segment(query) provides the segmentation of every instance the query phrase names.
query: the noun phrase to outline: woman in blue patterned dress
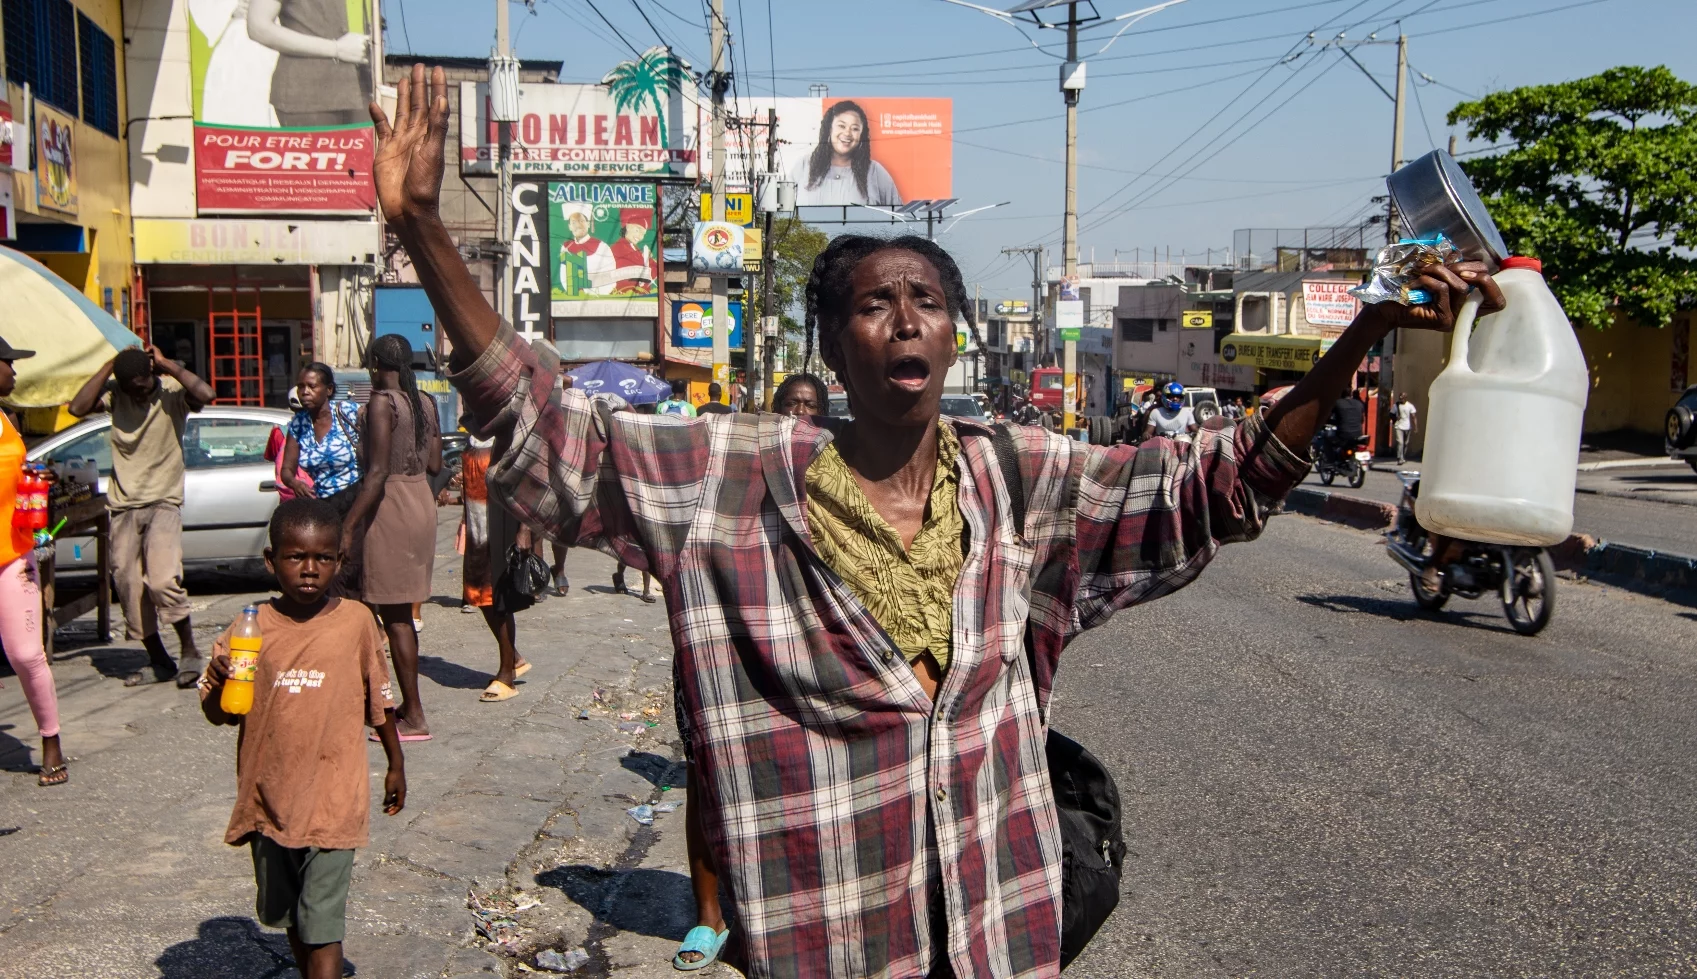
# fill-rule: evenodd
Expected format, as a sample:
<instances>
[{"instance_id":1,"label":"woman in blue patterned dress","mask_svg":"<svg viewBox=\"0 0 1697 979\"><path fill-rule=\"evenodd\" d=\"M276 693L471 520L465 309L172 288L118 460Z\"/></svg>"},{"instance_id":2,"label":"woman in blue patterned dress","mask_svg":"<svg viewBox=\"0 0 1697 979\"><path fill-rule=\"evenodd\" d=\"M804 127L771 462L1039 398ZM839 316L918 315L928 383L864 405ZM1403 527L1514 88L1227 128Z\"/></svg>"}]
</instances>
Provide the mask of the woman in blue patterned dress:
<instances>
[{"instance_id":1,"label":"woman in blue patterned dress","mask_svg":"<svg viewBox=\"0 0 1697 979\"><path fill-rule=\"evenodd\" d=\"M296 382L300 407L287 427L282 466L283 482L299 497L325 499L345 518L358 495L362 469L359 451L359 408L353 401L335 400L336 388L331 368L317 361L302 367ZM338 578L344 595L359 596L361 553L348 554ZM359 550L362 539L356 534L355 547ZM299 478L300 473L310 477L310 482Z\"/></svg>"}]
</instances>

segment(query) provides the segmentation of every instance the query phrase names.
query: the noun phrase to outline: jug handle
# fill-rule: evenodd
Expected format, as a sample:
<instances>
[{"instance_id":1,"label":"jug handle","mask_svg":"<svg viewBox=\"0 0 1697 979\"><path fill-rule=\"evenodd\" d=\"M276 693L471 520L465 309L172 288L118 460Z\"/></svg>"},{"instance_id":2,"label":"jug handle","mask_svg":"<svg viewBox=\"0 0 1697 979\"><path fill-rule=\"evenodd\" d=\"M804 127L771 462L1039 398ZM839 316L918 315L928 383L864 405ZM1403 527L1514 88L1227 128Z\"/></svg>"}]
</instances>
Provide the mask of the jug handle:
<instances>
[{"instance_id":1,"label":"jug handle","mask_svg":"<svg viewBox=\"0 0 1697 979\"><path fill-rule=\"evenodd\" d=\"M1470 337L1482 298L1478 291L1474 290L1467 296L1459 313L1452 337L1449 363L1446 367L1446 372L1450 370L1471 370L1467 363Z\"/></svg>"}]
</instances>

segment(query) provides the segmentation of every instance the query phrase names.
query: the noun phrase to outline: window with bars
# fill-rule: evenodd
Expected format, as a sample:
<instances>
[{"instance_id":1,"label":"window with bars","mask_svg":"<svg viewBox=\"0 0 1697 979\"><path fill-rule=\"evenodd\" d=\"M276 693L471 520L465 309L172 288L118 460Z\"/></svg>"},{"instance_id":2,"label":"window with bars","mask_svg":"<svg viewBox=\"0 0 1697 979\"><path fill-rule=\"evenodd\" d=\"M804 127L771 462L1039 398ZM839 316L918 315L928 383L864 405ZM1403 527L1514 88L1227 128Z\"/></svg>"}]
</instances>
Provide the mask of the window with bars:
<instances>
[{"instance_id":1,"label":"window with bars","mask_svg":"<svg viewBox=\"0 0 1697 979\"><path fill-rule=\"evenodd\" d=\"M8 79L17 84L29 84L35 98L72 114L80 114L76 11L68 0L3 0L4 41Z\"/></svg>"},{"instance_id":2,"label":"window with bars","mask_svg":"<svg viewBox=\"0 0 1697 979\"><path fill-rule=\"evenodd\" d=\"M82 118L91 126L114 137L119 135L119 110L116 77L115 45L113 39L79 11L77 16L82 88Z\"/></svg>"}]
</instances>

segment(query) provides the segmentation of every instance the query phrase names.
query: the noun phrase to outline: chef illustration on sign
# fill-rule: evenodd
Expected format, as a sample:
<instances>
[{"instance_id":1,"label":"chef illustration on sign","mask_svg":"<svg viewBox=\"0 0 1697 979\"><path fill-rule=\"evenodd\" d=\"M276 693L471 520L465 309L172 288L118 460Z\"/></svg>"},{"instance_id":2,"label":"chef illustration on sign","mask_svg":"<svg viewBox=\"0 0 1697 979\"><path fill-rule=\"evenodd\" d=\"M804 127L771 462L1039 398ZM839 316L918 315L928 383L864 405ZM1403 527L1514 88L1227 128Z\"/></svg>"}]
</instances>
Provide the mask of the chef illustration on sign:
<instances>
[{"instance_id":1,"label":"chef illustration on sign","mask_svg":"<svg viewBox=\"0 0 1697 979\"><path fill-rule=\"evenodd\" d=\"M654 293L659 274L654 247L646 241L653 225L654 211L646 208L628 208L620 210L619 223L622 237L612 247L612 254L617 267L616 274L617 280L616 293L646 295Z\"/></svg>"},{"instance_id":2,"label":"chef illustration on sign","mask_svg":"<svg viewBox=\"0 0 1697 979\"><path fill-rule=\"evenodd\" d=\"M572 239L562 244L560 251L560 282L567 295L608 295L614 292L619 263L612 248L592 235L592 206L586 203L568 201L560 204Z\"/></svg>"}]
</instances>

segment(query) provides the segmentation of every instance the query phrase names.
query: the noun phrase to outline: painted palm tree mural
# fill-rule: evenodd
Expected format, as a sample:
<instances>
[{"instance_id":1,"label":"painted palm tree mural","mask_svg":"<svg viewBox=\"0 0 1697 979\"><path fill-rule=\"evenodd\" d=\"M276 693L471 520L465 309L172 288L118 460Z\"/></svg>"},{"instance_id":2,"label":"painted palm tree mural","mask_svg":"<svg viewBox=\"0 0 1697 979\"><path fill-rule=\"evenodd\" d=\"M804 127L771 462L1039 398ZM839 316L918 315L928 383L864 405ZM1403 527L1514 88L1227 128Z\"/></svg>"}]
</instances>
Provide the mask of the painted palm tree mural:
<instances>
[{"instance_id":1,"label":"painted palm tree mural","mask_svg":"<svg viewBox=\"0 0 1697 979\"><path fill-rule=\"evenodd\" d=\"M607 86L619 112L641 112L650 106L660 121L660 144L664 147L671 147L667 128L670 93L679 86L684 75L684 65L665 48L656 46L646 50L638 60L620 63L601 80Z\"/></svg>"}]
</instances>

